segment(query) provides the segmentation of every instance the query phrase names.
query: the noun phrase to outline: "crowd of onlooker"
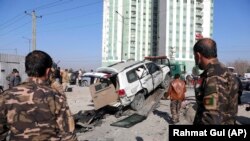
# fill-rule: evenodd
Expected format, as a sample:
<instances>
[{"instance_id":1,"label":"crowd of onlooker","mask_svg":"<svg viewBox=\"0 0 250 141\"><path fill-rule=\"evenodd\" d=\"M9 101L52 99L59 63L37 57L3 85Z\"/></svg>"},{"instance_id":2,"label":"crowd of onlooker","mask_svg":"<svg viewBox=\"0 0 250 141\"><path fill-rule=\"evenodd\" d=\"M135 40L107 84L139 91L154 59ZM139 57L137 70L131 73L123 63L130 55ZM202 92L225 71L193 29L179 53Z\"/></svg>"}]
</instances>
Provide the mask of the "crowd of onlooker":
<instances>
[{"instance_id":1,"label":"crowd of onlooker","mask_svg":"<svg viewBox=\"0 0 250 141\"><path fill-rule=\"evenodd\" d=\"M67 91L67 89L69 86L70 85L76 85L80 86L81 80L81 76L86 72L81 69L80 69L77 71L73 71L73 69L60 69L60 67L57 67L52 69L52 75L54 80L61 84L62 84L64 90Z\"/></svg>"},{"instance_id":2,"label":"crowd of onlooker","mask_svg":"<svg viewBox=\"0 0 250 141\"><path fill-rule=\"evenodd\" d=\"M69 87L69 85L74 85L81 86L81 81L82 77L81 77L85 72L84 70L80 69L76 71L75 71L72 69L62 69L59 67L52 67L50 77L50 83L54 82L55 81L62 86L63 91L67 91L67 90ZM8 88L11 88L20 84L25 81L21 77L18 70L15 67L10 74L6 77L6 79L8 82ZM4 90L3 86L0 86L0 92L3 92Z\"/></svg>"}]
</instances>

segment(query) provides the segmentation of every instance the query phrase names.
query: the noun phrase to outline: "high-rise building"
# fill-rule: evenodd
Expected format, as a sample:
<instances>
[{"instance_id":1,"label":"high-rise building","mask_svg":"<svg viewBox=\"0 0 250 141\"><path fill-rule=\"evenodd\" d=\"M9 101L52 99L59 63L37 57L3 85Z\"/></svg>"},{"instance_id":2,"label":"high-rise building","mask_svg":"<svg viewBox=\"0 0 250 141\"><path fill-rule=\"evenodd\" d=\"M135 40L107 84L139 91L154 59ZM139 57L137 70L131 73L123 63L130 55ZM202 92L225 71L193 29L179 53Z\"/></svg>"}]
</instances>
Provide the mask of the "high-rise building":
<instances>
[{"instance_id":1,"label":"high-rise building","mask_svg":"<svg viewBox=\"0 0 250 141\"><path fill-rule=\"evenodd\" d=\"M158 0L104 0L103 13L103 29L102 52L102 65L105 66L119 61L131 59L138 60L143 60L144 56L153 55L157 55L157 51L158 19Z\"/></svg>"},{"instance_id":2,"label":"high-rise building","mask_svg":"<svg viewBox=\"0 0 250 141\"><path fill-rule=\"evenodd\" d=\"M159 45L158 55L164 55L168 56L171 60L171 62L175 62L186 66L187 71L191 71L195 64L193 54L193 46L197 40L197 39L205 37L212 37L213 31L213 0L159 0L159 37L158 41Z\"/></svg>"},{"instance_id":3,"label":"high-rise building","mask_svg":"<svg viewBox=\"0 0 250 141\"><path fill-rule=\"evenodd\" d=\"M192 49L198 38L207 37L212 37L213 29L213 0L104 0L103 9L103 23L102 56L102 65L104 66L124 60L132 59L137 60L143 60L145 56L168 56L172 61L186 66L187 71L191 71L194 66L193 50Z\"/></svg>"}]
</instances>

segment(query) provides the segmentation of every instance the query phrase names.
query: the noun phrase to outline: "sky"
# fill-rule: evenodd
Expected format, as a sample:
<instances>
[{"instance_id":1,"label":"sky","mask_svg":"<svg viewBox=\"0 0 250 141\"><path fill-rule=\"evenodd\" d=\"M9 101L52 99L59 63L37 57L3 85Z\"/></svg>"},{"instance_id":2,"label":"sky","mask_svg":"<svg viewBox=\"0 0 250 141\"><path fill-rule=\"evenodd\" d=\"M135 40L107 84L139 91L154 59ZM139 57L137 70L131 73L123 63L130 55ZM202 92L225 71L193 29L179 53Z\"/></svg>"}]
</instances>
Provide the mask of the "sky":
<instances>
[{"instance_id":1,"label":"sky","mask_svg":"<svg viewBox=\"0 0 250 141\"><path fill-rule=\"evenodd\" d=\"M46 51L61 68L72 68L76 70L81 68L87 71L101 66L102 26L103 0L0 0L0 53L15 54L26 56L33 46L29 42L32 37L32 17L29 15L34 9L38 18L36 23L37 33L37 45L36 49ZM250 60L250 0L214 0L214 21L213 38L217 43L219 59L224 63L230 62L236 60Z\"/></svg>"}]
</instances>

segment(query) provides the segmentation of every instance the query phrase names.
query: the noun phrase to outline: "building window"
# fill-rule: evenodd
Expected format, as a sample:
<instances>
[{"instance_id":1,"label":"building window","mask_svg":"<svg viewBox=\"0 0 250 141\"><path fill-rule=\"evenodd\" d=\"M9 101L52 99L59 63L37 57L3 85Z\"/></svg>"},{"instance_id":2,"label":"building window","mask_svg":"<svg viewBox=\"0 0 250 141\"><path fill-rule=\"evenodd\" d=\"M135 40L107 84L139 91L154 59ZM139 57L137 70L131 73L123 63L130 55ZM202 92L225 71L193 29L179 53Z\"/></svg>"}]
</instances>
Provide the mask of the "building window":
<instances>
[{"instance_id":1,"label":"building window","mask_svg":"<svg viewBox=\"0 0 250 141\"><path fill-rule=\"evenodd\" d=\"M176 52L176 58L179 58L179 54L180 53Z\"/></svg>"},{"instance_id":2,"label":"building window","mask_svg":"<svg viewBox=\"0 0 250 141\"><path fill-rule=\"evenodd\" d=\"M186 56L184 52L182 55L182 58L186 58L184 57Z\"/></svg>"}]
</instances>

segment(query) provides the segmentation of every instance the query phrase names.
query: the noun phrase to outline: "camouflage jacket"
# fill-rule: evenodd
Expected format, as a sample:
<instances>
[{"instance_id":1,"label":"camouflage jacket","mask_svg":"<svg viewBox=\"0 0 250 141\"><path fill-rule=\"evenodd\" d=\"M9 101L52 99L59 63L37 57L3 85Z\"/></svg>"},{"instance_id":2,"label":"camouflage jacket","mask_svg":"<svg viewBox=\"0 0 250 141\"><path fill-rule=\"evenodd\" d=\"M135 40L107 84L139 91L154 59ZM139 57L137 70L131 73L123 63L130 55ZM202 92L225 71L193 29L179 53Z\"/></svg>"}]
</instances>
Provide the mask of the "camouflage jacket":
<instances>
[{"instance_id":1,"label":"camouflage jacket","mask_svg":"<svg viewBox=\"0 0 250 141\"><path fill-rule=\"evenodd\" d=\"M0 140L4 140L9 133L10 140L73 140L77 140L74 132L75 126L74 121L68 106L65 95L59 93L54 90L50 87L44 83L40 84L30 81L13 88L6 91L0 95Z\"/></svg>"},{"instance_id":2,"label":"camouflage jacket","mask_svg":"<svg viewBox=\"0 0 250 141\"><path fill-rule=\"evenodd\" d=\"M220 124L224 125L229 124L235 124L235 118L237 114L238 108L238 100L237 102L238 94L238 84L236 78L232 73L227 70L227 68L220 63L219 64L218 60L213 63L208 65L207 69L200 75L200 79L202 79L200 86L196 85L195 88L195 93L197 104L197 109L194 121L194 124L214 124L218 125Z\"/></svg>"},{"instance_id":3,"label":"camouflage jacket","mask_svg":"<svg viewBox=\"0 0 250 141\"><path fill-rule=\"evenodd\" d=\"M54 81L50 84L52 89L57 91L58 92L62 94L65 94L65 92L63 88L62 83L61 85L58 81Z\"/></svg>"}]
</instances>

